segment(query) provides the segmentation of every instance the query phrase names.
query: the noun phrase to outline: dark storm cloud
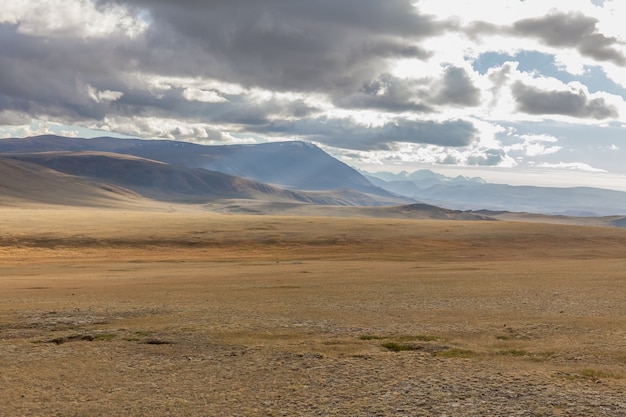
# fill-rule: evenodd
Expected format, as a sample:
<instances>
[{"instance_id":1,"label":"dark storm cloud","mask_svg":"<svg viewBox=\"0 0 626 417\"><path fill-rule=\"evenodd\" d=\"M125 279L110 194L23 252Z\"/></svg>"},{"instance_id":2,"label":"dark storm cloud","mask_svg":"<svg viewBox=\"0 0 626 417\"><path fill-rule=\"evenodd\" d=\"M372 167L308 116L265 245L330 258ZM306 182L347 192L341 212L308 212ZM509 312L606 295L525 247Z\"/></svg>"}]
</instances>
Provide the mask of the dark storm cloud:
<instances>
[{"instance_id":1,"label":"dark storm cloud","mask_svg":"<svg viewBox=\"0 0 626 417\"><path fill-rule=\"evenodd\" d=\"M428 121L418 121L401 118L379 127L369 127L356 124L350 120L318 118L287 123L283 122L275 122L257 130L261 133L294 135L307 137L308 139L335 147L357 150L392 150L396 143L430 144L442 146L459 147L468 146L476 141L478 132L471 122L456 120L442 122Z\"/></svg>"},{"instance_id":2,"label":"dark storm cloud","mask_svg":"<svg viewBox=\"0 0 626 417\"><path fill-rule=\"evenodd\" d=\"M329 91L335 89L350 90L375 77L387 68L386 59L398 57L425 58L430 54L417 45L418 40L443 31L452 24L439 22L430 17L419 15L417 9L407 0L342 0L295 1L273 0L221 0L205 1L183 0L177 1L117 0L117 2L148 11L152 22L148 36L154 44L174 55L180 55L176 63L184 65L182 53L187 52L200 51L211 58L211 64L195 70L207 76L251 86L282 90Z\"/></svg>"},{"instance_id":3,"label":"dark storm cloud","mask_svg":"<svg viewBox=\"0 0 626 417\"><path fill-rule=\"evenodd\" d=\"M394 112L404 112L408 111L412 112L429 113L435 111L427 102L429 91L427 84L428 80L413 80L401 79L390 74L382 74L374 80L365 83L356 91L350 94L344 93L334 94L333 103L339 107L357 109L373 109Z\"/></svg>"},{"instance_id":4,"label":"dark storm cloud","mask_svg":"<svg viewBox=\"0 0 626 417\"><path fill-rule=\"evenodd\" d=\"M467 73L464 69L455 67L448 67L444 74L440 89L435 97L436 104L467 106L477 106L480 101L480 90L472 84L472 82Z\"/></svg>"},{"instance_id":5,"label":"dark storm cloud","mask_svg":"<svg viewBox=\"0 0 626 417\"><path fill-rule=\"evenodd\" d=\"M608 61L622 66L626 65L626 57L612 46L618 45L618 39L611 37L607 37L598 32L597 26L598 20L578 13L554 13L546 16L521 20L515 23L513 27L514 34L539 38L548 45L555 47L570 47L575 48L583 55L602 61Z\"/></svg>"},{"instance_id":6,"label":"dark storm cloud","mask_svg":"<svg viewBox=\"0 0 626 417\"><path fill-rule=\"evenodd\" d=\"M425 113L434 112L437 105L450 106L477 106L480 102L480 90L474 86L468 74L464 69L450 66L444 69L440 78L429 77L418 79L402 79L389 74L383 74L374 80L363 84L361 88L354 93L345 95L341 94L336 94L333 101L335 105L346 108L369 109L375 109L393 112L402 112L407 111Z\"/></svg>"},{"instance_id":7,"label":"dark storm cloud","mask_svg":"<svg viewBox=\"0 0 626 417\"><path fill-rule=\"evenodd\" d=\"M211 102L206 102L191 100L185 97L185 89L178 87L169 89L156 95L147 90L128 91L124 96L111 105L116 113L127 116L148 116L160 118L173 118L197 121L213 124L239 125L243 127L261 125L265 125L275 118L286 119L311 117L316 114L319 110L301 99L290 100L274 96L261 100L255 99L245 95L223 94L223 101Z\"/></svg>"},{"instance_id":8,"label":"dark storm cloud","mask_svg":"<svg viewBox=\"0 0 626 417\"><path fill-rule=\"evenodd\" d=\"M615 47L620 46L620 41L614 37L608 37L599 32L597 25L598 19L578 13L567 13L556 12L540 17L523 19L516 22L510 27L503 27L484 22L475 22L465 28L465 32L472 37L487 34L507 34L538 39L549 46L560 48L572 48L577 50L581 55L605 62L611 62L617 65L626 66L626 56Z\"/></svg>"},{"instance_id":9,"label":"dark storm cloud","mask_svg":"<svg viewBox=\"0 0 626 417\"><path fill-rule=\"evenodd\" d=\"M121 52L112 56L102 52L115 47L116 43L115 39L86 42L80 39L54 38L43 40L36 36L19 33L16 25L0 24L0 110L27 112L32 117L51 117L66 123L84 120L98 120L104 118L110 109L104 97L98 97L98 91L119 91L125 87L119 76L119 71L124 69L125 54Z\"/></svg>"},{"instance_id":10,"label":"dark storm cloud","mask_svg":"<svg viewBox=\"0 0 626 417\"><path fill-rule=\"evenodd\" d=\"M207 79L230 82L246 87L258 87L271 91L317 92L332 98L351 97L345 107L385 109L389 111L429 111L428 105L397 91L373 100L371 94L388 69L388 59L402 57L424 59L431 55L419 45L423 39L442 32L455 25L422 15L408 0L322 0L313 2L238 0L220 1L98 0L98 6L103 10L115 3L123 5L136 16L141 16L148 24L146 31L135 37L114 33L104 37L85 37L67 32L50 36L22 33L17 25L0 24L0 112L4 120L19 114L68 124L103 120L108 117L141 117L166 118L226 125L239 125L244 131L246 126L267 125L271 120L313 117L319 111L301 99L252 98L244 92L226 97L224 102L210 103L190 100L184 96L184 87L173 84L164 89L150 87L151 77L185 77L198 80ZM16 123L23 123L24 117L14 117ZM116 92L113 98L100 92Z\"/></svg>"},{"instance_id":11,"label":"dark storm cloud","mask_svg":"<svg viewBox=\"0 0 626 417\"><path fill-rule=\"evenodd\" d=\"M52 38L43 40L36 36L18 33L16 25L0 25L0 112L5 112L2 118L3 124L22 123L30 118L51 118L64 123L102 120L108 116L138 116L175 118L227 124L267 124L270 117L308 117L318 110L300 99L289 100L272 97L261 101L255 101L244 95L228 95L223 103L207 103L189 100L183 95L184 89L170 86L163 91L154 90L144 79L152 74L160 75L159 66L150 71L144 68L149 65L139 59L150 39L141 39L130 41L122 38L92 39L88 41L69 38ZM143 58L149 63L159 63L151 57L156 57L157 53L148 51ZM102 91L118 92L120 97L114 96L107 100ZM162 75L168 76L170 71L166 68ZM200 64L203 59L196 59Z\"/></svg>"},{"instance_id":12,"label":"dark storm cloud","mask_svg":"<svg viewBox=\"0 0 626 417\"><path fill-rule=\"evenodd\" d=\"M603 119L617 117L618 113L616 108L610 105L602 98L591 99L582 91L545 91L538 88L526 85L520 82L516 82L512 88L512 92L517 104L519 110L526 113L539 115L546 114L556 114L584 118Z\"/></svg>"},{"instance_id":13,"label":"dark storm cloud","mask_svg":"<svg viewBox=\"0 0 626 417\"><path fill-rule=\"evenodd\" d=\"M469 31L473 33L508 32L514 35L536 38L548 45L558 48L574 48L582 55L601 61L611 62L617 65L626 66L626 56L615 47L620 46L620 41L613 37L606 36L598 31L598 20L580 13L560 13L556 12L545 16L520 20L514 23L512 28L504 29L488 24L476 24Z\"/></svg>"}]
</instances>

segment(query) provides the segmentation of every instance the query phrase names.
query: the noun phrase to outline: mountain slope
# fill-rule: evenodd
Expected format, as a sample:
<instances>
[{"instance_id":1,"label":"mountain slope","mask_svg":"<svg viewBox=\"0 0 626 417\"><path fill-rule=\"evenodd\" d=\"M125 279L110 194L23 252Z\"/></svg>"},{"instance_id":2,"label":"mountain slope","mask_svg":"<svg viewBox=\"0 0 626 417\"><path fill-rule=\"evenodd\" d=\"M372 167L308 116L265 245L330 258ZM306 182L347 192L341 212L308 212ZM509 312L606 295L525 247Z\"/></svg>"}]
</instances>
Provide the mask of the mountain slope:
<instances>
[{"instance_id":1,"label":"mountain slope","mask_svg":"<svg viewBox=\"0 0 626 417\"><path fill-rule=\"evenodd\" d=\"M114 186L91 182L74 176L64 174L33 164L22 161L0 158L0 205L22 205L26 203L35 203L80 206L116 206L123 203L134 203L141 197L126 189Z\"/></svg>"},{"instance_id":2,"label":"mountain slope","mask_svg":"<svg viewBox=\"0 0 626 417\"><path fill-rule=\"evenodd\" d=\"M60 172L86 178L106 184L112 184L129 189L145 197L162 201L197 203L226 198L262 199L277 201L292 201L313 204L342 205L380 205L380 198L357 192L302 192L282 189L262 183L204 169L192 169L129 155L123 155L107 152L82 152L49 152L25 154L8 154L12 159L39 165ZM402 202L389 199L388 204Z\"/></svg>"},{"instance_id":3,"label":"mountain slope","mask_svg":"<svg viewBox=\"0 0 626 417\"><path fill-rule=\"evenodd\" d=\"M302 142L291 142L269 143L254 145L236 145L210 146L174 141L106 138L84 139L53 136L40 136L22 139L0 139L0 153L16 153L78 151L97 151L131 155L188 168L201 168L262 182L300 190L326 190L349 189L386 197L393 197L392 193L375 186L356 170L332 157L314 145Z\"/></svg>"}]
</instances>

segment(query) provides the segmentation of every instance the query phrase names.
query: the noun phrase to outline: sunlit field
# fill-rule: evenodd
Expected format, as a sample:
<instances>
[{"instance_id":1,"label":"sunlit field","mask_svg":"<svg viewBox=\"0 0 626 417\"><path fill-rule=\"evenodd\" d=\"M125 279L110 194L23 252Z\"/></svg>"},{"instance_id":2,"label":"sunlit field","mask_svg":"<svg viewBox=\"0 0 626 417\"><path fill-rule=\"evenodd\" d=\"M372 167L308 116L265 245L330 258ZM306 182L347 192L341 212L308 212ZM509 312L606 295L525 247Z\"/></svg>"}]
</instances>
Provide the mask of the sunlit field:
<instances>
[{"instance_id":1,"label":"sunlit field","mask_svg":"<svg viewBox=\"0 0 626 417\"><path fill-rule=\"evenodd\" d=\"M171 212L82 209L0 209L0 416L105 416L116 415L211 416L335 415L392 416L436 415L621 416L626 408L626 229L496 221L482 222L313 217L222 215L177 208Z\"/></svg>"}]
</instances>

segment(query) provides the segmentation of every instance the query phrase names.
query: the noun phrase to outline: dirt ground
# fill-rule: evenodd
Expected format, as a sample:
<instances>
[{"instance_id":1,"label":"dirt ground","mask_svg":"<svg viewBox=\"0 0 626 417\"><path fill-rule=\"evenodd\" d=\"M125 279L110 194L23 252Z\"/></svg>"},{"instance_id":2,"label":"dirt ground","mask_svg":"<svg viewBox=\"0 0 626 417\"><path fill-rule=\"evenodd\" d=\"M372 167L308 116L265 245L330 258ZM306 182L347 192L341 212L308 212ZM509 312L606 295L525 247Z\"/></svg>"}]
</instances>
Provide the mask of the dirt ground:
<instances>
[{"instance_id":1,"label":"dirt ground","mask_svg":"<svg viewBox=\"0 0 626 417\"><path fill-rule=\"evenodd\" d=\"M523 223L225 215L193 211L161 212L85 209L6 209L0 213L0 416L568 416L626 416L626 229Z\"/></svg>"}]
</instances>

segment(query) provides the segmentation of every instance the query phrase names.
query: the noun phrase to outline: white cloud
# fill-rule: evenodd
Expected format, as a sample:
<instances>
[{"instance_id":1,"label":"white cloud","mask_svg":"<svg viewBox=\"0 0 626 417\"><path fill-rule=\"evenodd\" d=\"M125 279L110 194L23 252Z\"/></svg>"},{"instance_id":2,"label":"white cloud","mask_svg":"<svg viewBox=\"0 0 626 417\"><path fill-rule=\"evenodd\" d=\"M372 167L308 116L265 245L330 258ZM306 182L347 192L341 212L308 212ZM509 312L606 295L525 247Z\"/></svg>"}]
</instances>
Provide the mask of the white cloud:
<instances>
[{"instance_id":1,"label":"white cloud","mask_svg":"<svg viewBox=\"0 0 626 417\"><path fill-rule=\"evenodd\" d=\"M537 165L537 167L542 168L554 168L570 170L576 171L595 172L603 173L607 172L606 170L595 168L586 163L580 162L561 162L559 163L542 163Z\"/></svg>"},{"instance_id":2,"label":"white cloud","mask_svg":"<svg viewBox=\"0 0 626 417\"><path fill-rule=\"evenodd\" d=\"M558 139L549 135L541 134L543 135L523 135L517 136L523 141L507 146L503 147L506 153L520 152L525 156L519 159L523 160L527 157L534 157L548 155L556 153L563 148L560 146L550 144L558 142Z\"/></svg>"},{"instance_id":3,"label":"white cloud","mask_svg":"<svg viewBox=\"0 0 626 417\"><path fill-rule=\"evenodd\" d=\"M328 149L330 153L350 164L360 167L382 166L393 167L409 167L419 165L432 165L443 166L451 165L471 167L472 166L513 167L517 165L514 159L497 149L485 147L477 144L463 148L452 148L426 144L406 143L396 143L391 150L379 151L348 151L335 148Z\"/></svg>"},{"instance_id":4,"label":"white cloud","mask_svg":"<svg viewBox=\"0 0 626 417\"><path fill-rule=\"evenodd\" d=\"M44 135L61 135L67 137L77 137L79 134L78 129L69 127L54 123L38 120L34 120L24 124L8 127L6 126L0 127L0 138L24 137Z\"/></svg>"},{"instance_id":5,"label":"white cloud","mask_svg":"<svg viewBox=\"0 0 626 417\"><path fill-rule=\"evenodd\" d=\"M519 136L527 142L532 143L544 142L553 143L558 142L558 138L555 137L550 135L545 134L533 135L530 134L526 135Z\"/></svg>"},{"instance_id":6,"label":"white cloud","mask_svg":"<svg viewBox=\"0 0 626 417\"><path fill-rule=\"evenodd\" d=\"M420 0L417 4L419 11L440 17L443 16L448 17L455 16L462 25L477 21L481 21L501 25L510 24L518 20L539 16L543 16L555 10L566 12L571 11L582 11L587 14L597 15L603 12L592 4L590 0L570 0L566 1L560 0L499 0L486 2L478 4L475 0ZM612 3L619 3L623 0L613 0ZM618 11L621 6L612 6Z\"/></svg>"},{"instance_id":7,"label":"white cloud","mask_svg":"<svg viewBox=\"0 0 626 417\"><path fill-rule=\"evenodd\" d=\"M214 91L203 90L195 88L186 88L183 92L183 96L190 101L196 101L208 103L215 103L225 102L229 101Z\"/></svg>"},{"instance_id":8,"label":"white cloud","mask_svg":"<svg viewBox=\"0 0 626 417\"><path fill-rule=\"evenodd\" d=\"M103 90L99 91L90 85L86 85L88 95L97 103L113 102L125 95L121 92L109 90Z\"/></svg>"},{"instance_id":9,"label":"white cloud","mask_svg":"<svg viewBox=\"0 0 626 417\"><path fill-rule=\"evenodd\" d=\"M599 29L608 35L615 37L622 41L626 41L626 36L624 32L624 16L626 16L626 3L622 0L605 0L604 4L602 8L597 7L595 11L600 20L598 24Z\"/></svg>"},{"instance_id":10,"label":"white cloud","mask_svg":"<svg viewBox=\"0 0 626 417\"><path fill-rule=\"evenodd\" d=\"M0 22L18 25L18 31L21 33L39 36L107 37L113 34L123 34L134 38L146 30L148 24L140 18L132 15L126 8L119 6L111 6L104 8L98 8L94 2L82 0L32 0L24 1L10 0L4 2L0 8Z\"/></svg>"}]
</instances>

